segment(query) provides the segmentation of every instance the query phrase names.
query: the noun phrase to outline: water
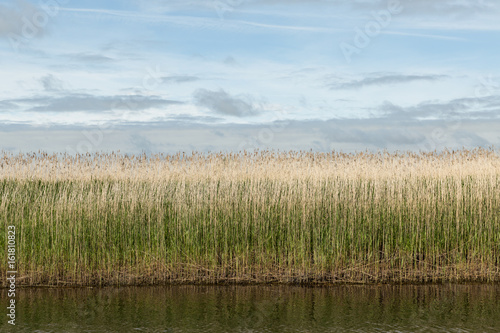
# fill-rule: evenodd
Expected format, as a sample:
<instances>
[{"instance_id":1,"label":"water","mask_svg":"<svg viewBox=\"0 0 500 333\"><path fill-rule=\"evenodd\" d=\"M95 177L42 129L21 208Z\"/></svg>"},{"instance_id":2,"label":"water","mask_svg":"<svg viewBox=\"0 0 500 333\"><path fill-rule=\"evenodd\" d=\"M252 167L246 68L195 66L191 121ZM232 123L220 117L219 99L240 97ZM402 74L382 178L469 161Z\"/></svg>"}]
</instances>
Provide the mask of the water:
<instances>
[{"instance_id":1,"label":"water","mask_svg":"<svg viewBox=\"0 0 500 333\"><path fill-rule=\"evenodd\" d=\"M395 286L374 286L295 287L285 286L188 286L58 289L19 289L17 297L17 324L15 328L7 324L6 313L7 296L5 288L0 293L5 314L0 325L0 332L304 332L500 332L500 285L451 285Z\"/></svg>"}]
</instances>

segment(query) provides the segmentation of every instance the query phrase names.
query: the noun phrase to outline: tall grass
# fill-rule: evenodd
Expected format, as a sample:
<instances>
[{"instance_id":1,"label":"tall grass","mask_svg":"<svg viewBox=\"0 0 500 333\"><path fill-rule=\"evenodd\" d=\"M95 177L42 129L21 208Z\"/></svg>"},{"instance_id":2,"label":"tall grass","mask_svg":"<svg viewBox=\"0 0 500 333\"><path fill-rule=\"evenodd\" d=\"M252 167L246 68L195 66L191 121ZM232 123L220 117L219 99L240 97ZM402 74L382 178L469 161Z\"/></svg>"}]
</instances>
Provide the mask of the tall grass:
<instances>
[{"instance_id":1,"label":"tall grass","mask_svg":"<svg viewBox=\"0 0 500 333\"><path fill-rule=\"evenodd\" d=\"M395 153L359 154L261 151L252 153L131 156L113 154L49 155L44 153L0 156L0 224L5 231L0 233L0 246L6 247L7 225L15 225L18 231L17 244L20 283L29 285L147 284L188 282L205 283L238 282L289 282L294 283L367 282L496 281L500 279L500 157L492 150L477 149L437 153ZM5 272L7 261L2 260L0 267Z\"/></svg>"}]
</instances>

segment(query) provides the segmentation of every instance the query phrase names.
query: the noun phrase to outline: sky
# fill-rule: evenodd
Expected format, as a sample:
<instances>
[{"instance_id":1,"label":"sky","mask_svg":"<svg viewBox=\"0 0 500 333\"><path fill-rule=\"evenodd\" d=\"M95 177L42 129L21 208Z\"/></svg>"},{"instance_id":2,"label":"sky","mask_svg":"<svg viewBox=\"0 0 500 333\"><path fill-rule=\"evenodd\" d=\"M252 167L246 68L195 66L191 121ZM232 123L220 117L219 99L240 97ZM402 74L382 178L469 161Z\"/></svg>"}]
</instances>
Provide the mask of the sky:
<instances>
[{"instance_id":1,"label":"sky","mask_svg":"<svg viewBox=\"0 0 500 333\"><path fill-rule=\"evenodd\" d=\"M79 153L91 152L156 153L234 151L258 149L332 151L419 151L500 146L500 2L496 0L114 0L107 1L86 0L0 0L0 150L16 153L37 151Z\"/></svg>"}]
</instances>

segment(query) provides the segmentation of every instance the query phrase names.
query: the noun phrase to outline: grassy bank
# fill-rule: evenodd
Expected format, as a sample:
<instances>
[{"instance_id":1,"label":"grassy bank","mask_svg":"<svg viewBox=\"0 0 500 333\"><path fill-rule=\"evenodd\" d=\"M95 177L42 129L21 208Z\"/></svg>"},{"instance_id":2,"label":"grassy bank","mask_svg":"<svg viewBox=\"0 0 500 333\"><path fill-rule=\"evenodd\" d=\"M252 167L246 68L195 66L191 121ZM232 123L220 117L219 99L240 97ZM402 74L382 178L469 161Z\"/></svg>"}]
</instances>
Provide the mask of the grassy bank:
<instances>
[{"instance_id":1,"label":"grassy bank","mask_svg":"<svg viewBox=\"0 0 500 333\"><path fill-rule=\"evenodd\" d=\"M86 155L5 155L0 158L0 226L0 246L6 248L7 225L15 225L17 230L18 281L26 285L148 284L171 282L219 283L224 282L290 282L294 283L365 282L496 281L500 281L500 157L491 150L464 151L422 154L357 154L271 153L156 156ZM0 269L6 271L7 260L1 260Z\"/></svg>"}]
</instances>

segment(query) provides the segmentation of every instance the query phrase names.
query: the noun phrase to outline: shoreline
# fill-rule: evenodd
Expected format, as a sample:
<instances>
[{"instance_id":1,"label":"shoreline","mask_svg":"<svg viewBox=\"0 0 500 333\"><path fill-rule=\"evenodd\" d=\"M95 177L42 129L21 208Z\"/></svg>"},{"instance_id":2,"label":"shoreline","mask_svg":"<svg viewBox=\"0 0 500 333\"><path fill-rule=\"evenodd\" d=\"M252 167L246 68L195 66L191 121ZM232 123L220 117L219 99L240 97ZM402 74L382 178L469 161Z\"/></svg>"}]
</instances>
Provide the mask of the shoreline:
<instances>
[{"instance_id":1,"label":"shoreline","mask_svg":"<svg viewBox=\"0 0 500 333\"><path fill-rule=\"evenodd\" d=\"M312 277L302 277L292 278L288 277L268 276L264 278L221 278L217 280L213 279L192 278L176 279L166 277L154 276L119 277L98 279L90 277L79 282L60 280L56 281L48 277L39 279L35 282L30 278L24 276L16 279L16 287L29 288L67 288L94 287L125 287L190 285L197 286L255 286L296 286L313 287L347 285L363 285L367 286L382 285L397 285L462 284L500 284L500 271L496 270L482 276L475 272L470 272L460 275L456 272L451 272L453 276L439 276L430 271L425 275L421 272L420 276L413 271L413 278L396 278L395 273L392 277L386 272L382 275L369 279L348 279L332 275L324 278ZM7 286L5 278L1 278L0 283L3 287ZM366 276L366 274L360 274L357 276Z\"/></svg>"},{"instance_id":2,"label":"shoreline","mask_svg":"<svg viewBox=\"0 0 500 333\"><path fill-rule=\"evenodd\" d=\"M350 287L388 287L413 286L417 287L422 286L500 286L500 278L499 280L488 282L466 281L453 281L431 282L412 282L396 283L388 282L366 283L345 282L339 283L310 284L290 283L223 283L219 284L203 283L187 283L183 282L162 284L112 285L20 285L18 290L55 289L94 289L103 290L109 288L158 288L181 287L255 287L312 288Z\"/></svg>"}]
</instances>

